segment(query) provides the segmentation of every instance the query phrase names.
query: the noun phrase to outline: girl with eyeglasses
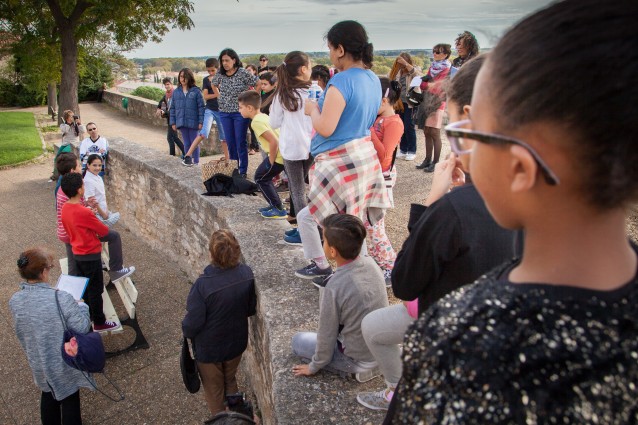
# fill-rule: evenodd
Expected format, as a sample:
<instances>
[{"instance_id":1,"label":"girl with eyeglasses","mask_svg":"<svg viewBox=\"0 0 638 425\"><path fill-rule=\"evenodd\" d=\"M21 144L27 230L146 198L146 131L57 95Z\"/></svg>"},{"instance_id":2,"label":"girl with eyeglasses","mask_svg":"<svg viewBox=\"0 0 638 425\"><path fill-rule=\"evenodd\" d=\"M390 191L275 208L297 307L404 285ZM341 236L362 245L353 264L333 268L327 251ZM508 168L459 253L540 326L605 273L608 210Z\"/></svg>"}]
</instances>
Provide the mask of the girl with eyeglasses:
<instances>
[{"instance_id":1,"label":"girl with eyeglasses","mask_svg":"<svg viewBox=\"0 0 638 425\"><path fill-rule=\"evenodd\" d=\"M468 158L472 180L498 225L526 232L522 257L491 270L474 284L452 294L429 308L408 330L404 346L403 378L396 395L397 410L392 423L591 423L622 424L638 422L638 248L627 236L627 219L638 198L638 147L635 130L638 107L631 99L638 99L638 3L627 1L567 0L554 3L517 23L491 51L475 82L470 121L449 126L452 147ZM615 67L611 78L600 78L601 64L617 62L618 52L623 52L623 66Z\"/></svg>"}]
</instances>

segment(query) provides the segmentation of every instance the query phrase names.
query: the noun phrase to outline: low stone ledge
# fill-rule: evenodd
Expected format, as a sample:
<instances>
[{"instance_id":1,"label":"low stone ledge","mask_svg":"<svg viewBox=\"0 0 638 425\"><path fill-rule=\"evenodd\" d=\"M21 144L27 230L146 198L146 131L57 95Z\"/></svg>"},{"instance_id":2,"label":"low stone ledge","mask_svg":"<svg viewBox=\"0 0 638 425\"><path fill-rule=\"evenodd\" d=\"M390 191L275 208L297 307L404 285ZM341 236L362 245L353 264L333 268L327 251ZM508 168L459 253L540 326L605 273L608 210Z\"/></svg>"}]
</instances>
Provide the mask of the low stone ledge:
<instances>
[{"instance_id":1,"label":"low stone ledge","mask_svg":"<svg viewBox=\"0 0 638 425\"><path fill-rule=\"evenodd\" d=\"M214 229L229 228L240 241L245 261L255 272L258 297L257 315L250 320L250 342L242 362L242 370L249 381L258 402L263 424L354 424L381 423L383 413L370 411L358 405L355 394L359 391L382 389L383 383L380 378L366 385L321 372L314 377L294 378L290 368L300 360L291 354L291 339L296 331L317 329L319 293L311 283L294 277L293 270L306 265L301 248L284 245L280 240L288 226L284 220L264 220L255 211L264 204L263 198L241 195L232 198L200 196L204 189L197 169L182 167L178 158L167 156L149 158L147 148L121 138L111 138L108 169L106 177L107 192L110 209L121 213L121 223L150 246L177 263L191 279L195 280L210 259L207 248L210 235ZM156 282L170 291L171 282ZM144 288L140 288L143 300Z\"/></svg>"}]
</instances>

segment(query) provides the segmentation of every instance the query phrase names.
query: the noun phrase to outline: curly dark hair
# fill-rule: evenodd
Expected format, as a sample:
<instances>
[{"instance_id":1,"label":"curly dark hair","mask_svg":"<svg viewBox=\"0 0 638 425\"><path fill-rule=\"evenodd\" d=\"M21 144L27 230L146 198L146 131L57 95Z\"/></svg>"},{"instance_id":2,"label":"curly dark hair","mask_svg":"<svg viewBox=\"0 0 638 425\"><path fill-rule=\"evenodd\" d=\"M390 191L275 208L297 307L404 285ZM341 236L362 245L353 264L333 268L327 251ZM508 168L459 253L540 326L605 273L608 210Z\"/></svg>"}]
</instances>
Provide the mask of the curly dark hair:
<instances>
[{"instance_id":1,"label":"curly dark hair","mask_svg":"<svg viewBox=\"0 0 638 425\"><path fill-rule=\"evenodd\" d=\"M472 33L468 31L464 31L463 33L459 34L455 41L455 46L457 46L461 43L468 51L468 58L477 56L480 49L479 44L476 38Z\"/></svg>"}]
</instances>

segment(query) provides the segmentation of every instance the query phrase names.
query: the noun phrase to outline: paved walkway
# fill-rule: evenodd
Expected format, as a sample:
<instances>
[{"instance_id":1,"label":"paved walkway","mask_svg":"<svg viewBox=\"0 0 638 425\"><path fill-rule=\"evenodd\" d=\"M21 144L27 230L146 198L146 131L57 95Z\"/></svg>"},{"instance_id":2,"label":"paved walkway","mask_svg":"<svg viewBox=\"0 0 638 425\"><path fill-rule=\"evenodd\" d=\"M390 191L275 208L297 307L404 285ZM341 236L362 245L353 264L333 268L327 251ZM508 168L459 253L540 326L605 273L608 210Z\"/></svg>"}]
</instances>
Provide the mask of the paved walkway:
<instances>
[{"instance_id":1,"label":"paved walkway","mask_svg":"<svg viewBox=\"0 0 638 425\"><path fill-rule=\"evenodd\" d=\"M124 390L126 401L115 403L94 392L82 391L83 416L86 424L198 424L209 416L201 394L189 395L181 384L178 361L184 305L190 284L179 268L135 238L119 224L124 244L125 265L135 265L140 272L133 275L141 294L138 306L140 326L152 347L107 360L108 375ZM0 265L0 341L3 348L0 363L0 424L36 424L39 416L39 393L34 385L26 359L13 332L8 300L17 289L20 280L14 263L20 251L30 246L43 245L50 247L58 258L66 255L55 234L55 211L51 184L46 182L51 170L52 157L38 163L0 171L0 252L4 255ZM96 122L103 137L120 136L149 147L149 156L169 154L164 128L153 126L132 118L104 104L87 103L80 106L83 123ZM410 202L422 202L430 188L431 176L413 168L423 157L423 132L419 136L419 153L416 162L398 161L399 178L395 193L396 209L387 213L386 224L390 237L398 250L407 233L406 226ZM99 385L109 393L113 390L105 386L105 379L98 377ZM250 156L253 173L260 156ZM46 113L46 108L29 108L36 113ZM59 269L55 269L51 280L56 281ZM193 166L193 173L200 172Z\"/></svg>"}]
</instances>

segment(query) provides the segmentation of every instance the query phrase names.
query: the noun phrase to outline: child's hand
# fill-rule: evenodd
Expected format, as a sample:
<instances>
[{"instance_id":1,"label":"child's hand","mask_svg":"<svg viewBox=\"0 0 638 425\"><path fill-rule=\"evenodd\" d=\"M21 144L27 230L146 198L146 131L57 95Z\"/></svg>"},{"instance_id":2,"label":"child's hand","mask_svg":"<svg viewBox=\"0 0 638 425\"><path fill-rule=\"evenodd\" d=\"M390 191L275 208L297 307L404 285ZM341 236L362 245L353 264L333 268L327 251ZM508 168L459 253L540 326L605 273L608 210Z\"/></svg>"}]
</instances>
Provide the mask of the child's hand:
<instances>
[{"instance_id":1,"label":"child's hand","mask_svg":"<svg viewBox=\"0 0 638 425\"><path fill-rule=\"evenodd\" d=\"M457 180L460 179L459 172L462 174L460 168L457 172L457 160L456 156L453 152L446 160L438 163L435 168L431 189L424 205L428 206L434 203L449 191L451 186L453 185L455 176ZM463 182L464 180L464 174L463 176Z\"/></svg>"},{"instance_id":2,"label":"child's hand","mask_svg":"<svg viewBox=\"0 0 638 425\"><path fill-rule=\"evenodd\" d=\"M66 353L67 354L72 357L73 357L77 356L78 350L78 346L77 341L75 337L72 337L69 341L64 344L64 348Z\"/></svg>"},{"instance_id":3,"label":"child's hand","mask_svg":"<svg viewBox=\"0 0 638 425\"><path fill-rule=\"evenodd\" d=\"M310 372L309 365L305 364L301 364L293 366L292 370L294 375L297 376L311 376L314 374Z\"/></svg>"},{"instance_id":4,"label":"child's hand","mask_svg":"<svg viewBox=\"0 0 638 425\"><path fill-rule=\"evenodd\" d=\"M310 116L316 109L318 112L318 105L316 101L312 100L308 100L305 102L304 109L304 114Z\"/></svg>"}]
</instances>

